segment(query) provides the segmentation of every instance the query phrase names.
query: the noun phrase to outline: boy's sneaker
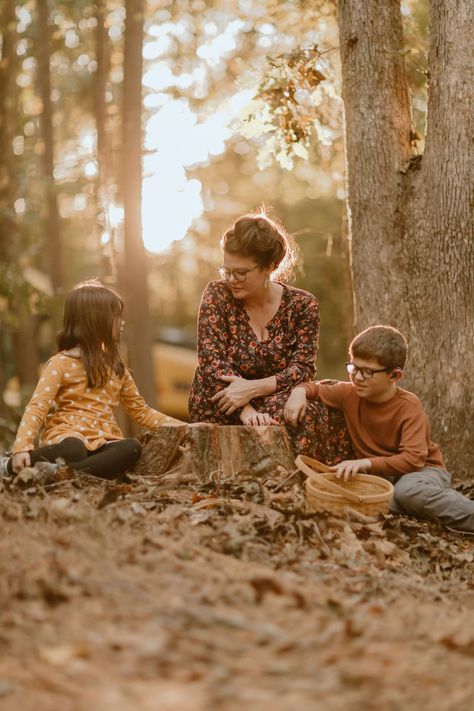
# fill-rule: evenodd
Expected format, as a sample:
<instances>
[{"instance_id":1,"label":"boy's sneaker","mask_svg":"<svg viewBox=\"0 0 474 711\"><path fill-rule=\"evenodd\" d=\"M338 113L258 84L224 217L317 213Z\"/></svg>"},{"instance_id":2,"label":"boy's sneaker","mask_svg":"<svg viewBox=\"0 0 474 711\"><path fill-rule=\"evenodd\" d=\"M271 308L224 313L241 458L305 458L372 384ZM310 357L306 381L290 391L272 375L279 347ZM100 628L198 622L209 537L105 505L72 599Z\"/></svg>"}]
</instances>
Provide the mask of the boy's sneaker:
<instances>
[{"instance_id":1,"label":"boy's sneaker","mask_svg":"<svg viewBox=\"0 0 474 711\"><path fill-rule=\"evenodd\" d=\"M0 478L5 477L10 477L11 473L8 470L8 463L12 456L12 452L3 452L0 456Z\"/></svg>"}]
</instances>

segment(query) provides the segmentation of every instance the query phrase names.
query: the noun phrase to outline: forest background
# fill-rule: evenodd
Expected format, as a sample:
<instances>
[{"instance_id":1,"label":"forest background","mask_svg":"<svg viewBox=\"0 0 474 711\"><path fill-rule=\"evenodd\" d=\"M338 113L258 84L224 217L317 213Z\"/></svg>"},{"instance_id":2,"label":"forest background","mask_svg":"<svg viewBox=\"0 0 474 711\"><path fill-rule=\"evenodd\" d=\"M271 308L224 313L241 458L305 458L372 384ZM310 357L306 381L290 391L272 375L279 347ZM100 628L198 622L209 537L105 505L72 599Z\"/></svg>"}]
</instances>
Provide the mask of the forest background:
<instances>
[{"instance_id":1,"label":"forest background","mask_svg":"<svg viewBox=\"0 0 474 711\"><path fill-rule=\"evenodd\" d=\"M148 0L65 0L5 0L1 9L0 117L0 391L8 395L0 400L2 443L12 436L22 405L36 382L39 364L54 351L54 337L65 292L77 281L96 276L122 290L128 308L127 347L138 385L149 402L155 404L151 343L167 336L192 345L200 294L220 263L219 236L237 215L266 203L294 236L302 255L294 283L316 294L321 304L321 343L318 364L318 377L342 377L347 345L355 329L375 320L408 326L415 345L414 365L429 361L419 353L435 323L426 312L424 333L401 307L405 287L395 268L392 282L383 279L378 266L370 275L370 260L392 261L370 233L360 236L360 215L354 210L355 238L366 246L352 251L352 266L373 305L368 308L360 294L353 318L349 235L346 216L347 176L344 153L354 155L354 136L369 188L372 170L357 132L348 88L349 65L354 68L353 87L363 97L364 67L346 56L362 45L350 33L351 23L368 21L347 2L339 2L339 27L335 2L320 0L267 1L233 0ZM374 48L386 40L396 48L390 62L404 68L411 125L406 132L403 160L418 168L423 151L427 108L429 1L388 1L382 10L368 2L366 12L383 21L385 38L374 24ZM365 107L365 149L380 138L375 114L384 92ZM465 432L459 412L441 421L442 387L428 404L442 434L452 422ZM434 371L445 379L445 368L419 369L420 395L428 395ZM346 79L346 122L355 129L344 139L343 83ZM446 20L441 1L432 4L434 23ZM14 375L20 380L21 399L7 389ZM467 404L466 383L452 395ZM342 69L339 34L345 32ZM372 225L384 241L384 224ZM386 249L398 237L386 232ZM392 219L388 193L384 212ZM368 215L372 209L366 199L362 211ZM459 250L454 257L468 268ZM397 24L401 9L403 39ZM390 145L379 145L382 157ZM382 195L373 195L376 209Z\"/></svg>"}]
</instances>

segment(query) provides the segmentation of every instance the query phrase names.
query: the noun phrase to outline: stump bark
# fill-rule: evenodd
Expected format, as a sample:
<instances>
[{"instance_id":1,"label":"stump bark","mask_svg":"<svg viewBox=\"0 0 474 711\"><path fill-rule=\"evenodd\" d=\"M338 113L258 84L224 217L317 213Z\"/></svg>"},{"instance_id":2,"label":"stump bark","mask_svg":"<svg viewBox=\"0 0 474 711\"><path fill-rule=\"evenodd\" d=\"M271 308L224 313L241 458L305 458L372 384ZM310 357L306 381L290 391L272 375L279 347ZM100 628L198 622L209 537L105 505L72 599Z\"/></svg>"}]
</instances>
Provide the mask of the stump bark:
<instances>
[{"instance_id":1,"label":"stump bark","mask_svg":"<svg viewBox=\"0 0 474 711\"><path fill-rule=\"evenodd\" d=\"M274 471L280 466L289 471L295 469L293 449L286 428L281 426L232 426L201 423L192 425L164 426L156 432L148 433L142 438L143 450L142 456L136 468L136 473L143 475L161 476L173 468L181 467L190 471L201 481L222 479L234 476L243 471L251 471L257 476Z\"/></svg>"}]
</instances>

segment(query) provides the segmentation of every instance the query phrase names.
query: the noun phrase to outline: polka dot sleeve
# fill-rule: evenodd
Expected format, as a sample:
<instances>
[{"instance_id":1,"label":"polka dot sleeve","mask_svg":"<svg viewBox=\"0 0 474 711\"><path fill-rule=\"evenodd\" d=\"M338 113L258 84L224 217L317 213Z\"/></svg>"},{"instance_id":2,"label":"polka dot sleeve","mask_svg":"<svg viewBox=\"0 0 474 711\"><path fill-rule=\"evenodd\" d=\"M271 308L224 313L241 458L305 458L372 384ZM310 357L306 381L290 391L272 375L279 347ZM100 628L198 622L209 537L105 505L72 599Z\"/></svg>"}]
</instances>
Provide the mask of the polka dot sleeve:
<instances>
[{"instance_id":1,"label":"polka dot sleeve","mask_svg":"<svg viewBox=\"0 0 474 711\"><path fill-rule=\"evenodd\" d=\"M53 356L45 366L36 388L26 408L19 426L15 442L13 448L13 453L28 451L34 448L34 441L56 396L62 381L63 375L63 368L58 356Z\"/></svg>"},{"instance_id":2,"label":"polka dot sleeve","mask_svg":"<svg viewBox=\"0 0 474 711\"><path fill-rule=\"evenodd\" d=\"M166 415L148 406L143 398L139 393L136 385L130 373L126 370L123 380L120 398L121 403L131 417L142 426L149 429L156 429L160 426L166 424L183 424L182 422Z\"/></svg>"}]
</instances>

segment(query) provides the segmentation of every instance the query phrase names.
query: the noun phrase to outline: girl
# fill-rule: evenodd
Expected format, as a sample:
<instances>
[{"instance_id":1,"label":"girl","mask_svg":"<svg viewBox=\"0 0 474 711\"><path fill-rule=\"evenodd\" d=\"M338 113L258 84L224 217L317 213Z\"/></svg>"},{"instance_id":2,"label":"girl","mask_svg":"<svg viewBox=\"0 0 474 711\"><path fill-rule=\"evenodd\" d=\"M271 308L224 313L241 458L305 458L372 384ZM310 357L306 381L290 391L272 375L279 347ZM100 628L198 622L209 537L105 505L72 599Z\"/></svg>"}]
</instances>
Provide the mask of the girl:
<instances>
[{"instance_id":1,"label":"girl","mask_svg":"<svg viewBox=\"0 0 474 711\"><path fill-rule=\"evenodd\" d=\"M124 324L122 298L95 280L78 284L66 297L63 326L58 336L58 352L46 364L34 393L26 408L17 433L12 456L5 456L0 464L0 473L10 475L41 461L55 462L57 458L62 458L75 469L108 479L113 478L134 465L141 455L141 446L137 439L124 438L114 417L114 410L120 403L139 424L153 430L164 424L182 424L178 421L147 406L122 360L118 348ZM34 449L34 439L44 423L39 449Z\"/></svg>"}]
</instances>

